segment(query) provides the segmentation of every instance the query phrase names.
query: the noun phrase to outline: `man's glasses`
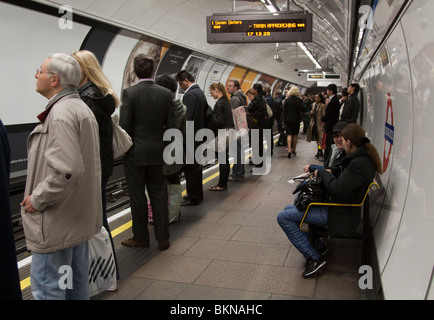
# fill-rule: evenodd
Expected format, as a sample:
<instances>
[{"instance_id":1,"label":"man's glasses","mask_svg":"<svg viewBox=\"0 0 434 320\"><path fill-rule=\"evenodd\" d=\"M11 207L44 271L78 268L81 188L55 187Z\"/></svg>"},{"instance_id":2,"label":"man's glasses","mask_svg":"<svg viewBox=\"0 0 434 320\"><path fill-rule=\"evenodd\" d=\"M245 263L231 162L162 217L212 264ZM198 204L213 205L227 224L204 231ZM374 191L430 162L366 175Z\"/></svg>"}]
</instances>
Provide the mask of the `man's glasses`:
<instances>
[{"instance_id":1,"label":"man's glasses","mask_svg":"<svg viewBox=\"0 0 434 320\"><path fill-rule=\"evenodd\" d=\"M39 75L45 73L50 74L54 74L56 73L49 72L45 72L40 69L42 68L38 68L37 70L36 68L36 75L39 76Z\"/></svg>"}]
</instances>

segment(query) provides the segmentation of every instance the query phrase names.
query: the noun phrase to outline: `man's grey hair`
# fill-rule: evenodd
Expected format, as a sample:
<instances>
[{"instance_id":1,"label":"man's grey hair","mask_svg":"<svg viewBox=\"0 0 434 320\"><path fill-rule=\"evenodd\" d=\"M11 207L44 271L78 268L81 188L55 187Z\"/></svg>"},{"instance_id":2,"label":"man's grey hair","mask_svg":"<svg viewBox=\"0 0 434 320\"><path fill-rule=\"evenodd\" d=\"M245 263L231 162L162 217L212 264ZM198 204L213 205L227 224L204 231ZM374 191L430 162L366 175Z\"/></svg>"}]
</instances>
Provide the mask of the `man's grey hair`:
<instances>
[{"instance_id":1,"label":"man's grey hair","mask_svg":"<svg viewBox=\"0 0 434 320\"><path fill-rule=\"evenodd\" d=\"M48 71L58 75L60 81L60 85L63 87L73 86L76 87L78 86L81 78L81 70L79 64L76 59L69 55L62 53L56 53L49 56L50 61L48 65Z\"/></svg>"}]
</instances>

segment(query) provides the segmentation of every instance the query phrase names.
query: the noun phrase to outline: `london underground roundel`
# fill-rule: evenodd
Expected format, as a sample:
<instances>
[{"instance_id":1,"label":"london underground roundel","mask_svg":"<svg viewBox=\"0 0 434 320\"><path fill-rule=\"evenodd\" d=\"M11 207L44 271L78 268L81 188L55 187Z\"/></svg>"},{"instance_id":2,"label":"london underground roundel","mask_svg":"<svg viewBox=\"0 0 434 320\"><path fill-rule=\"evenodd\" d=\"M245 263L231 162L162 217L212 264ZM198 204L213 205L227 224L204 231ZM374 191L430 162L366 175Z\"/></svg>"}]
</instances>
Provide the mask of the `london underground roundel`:
<instances>
[{"instance_id":1,"label":"london underground roundel","mask_svg":"<svg viewBox=\"0 0 434 320\"><path fill-rule=\"evenodd\" d=\"M389 164L391 154L394 141L394 125L393 110L392 99L390 93L388 93L387 102L387 110L385 128L385 138L383 158L383 174L387 171Z\"/></svg>"}]
</instances>

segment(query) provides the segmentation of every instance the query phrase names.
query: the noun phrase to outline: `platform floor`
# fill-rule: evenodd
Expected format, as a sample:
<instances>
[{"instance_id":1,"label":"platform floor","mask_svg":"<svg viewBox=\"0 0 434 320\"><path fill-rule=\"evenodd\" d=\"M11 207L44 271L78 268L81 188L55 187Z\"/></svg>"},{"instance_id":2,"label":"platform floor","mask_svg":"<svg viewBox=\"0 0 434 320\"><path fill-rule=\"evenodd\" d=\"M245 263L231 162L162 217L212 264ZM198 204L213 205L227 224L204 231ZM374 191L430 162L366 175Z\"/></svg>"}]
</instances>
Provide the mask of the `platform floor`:
<instances>
[{"instance_id":1,"label":"platform floor","mask_svg":"<svg viewBox=\"0 0 434 320\"><path fill-rule=\"evenodd\" d=\"M325 258L327 262L321 273L308 279L302 279L305 261L301 254L293 247L277 223L276 216L287 204L292 203L294 185L287 184L289 179L302 173L302 167L307 164L319 163L314 156L316 152L315 143L307 143L304 135L300 135L296 158L288 159L282 147L275 147L271 172L263 176L252 176L251 166L246 165L246 178L239 182L229 182L228 190L221 192L212 192L207 189L217 181L218 170L209 174L204 184L204 202L198 206L180 208L182 213L180 222L170 225L171 245L167 251L159 252L153 233L151 235L152 246L148 249L126 248L121 246L119 241L132 237L131 228L126 227L124 231L115 237L116 252L119 265L120 278L117 291L106 292L91 299L104 300L270 300L325 299L335 300L348 299L357 300L365 297L358 287L361 244L359 240L332 239L329 244L330 249ZM128 215L124 219L130 219Z\"/></svg>"}]
</instances>

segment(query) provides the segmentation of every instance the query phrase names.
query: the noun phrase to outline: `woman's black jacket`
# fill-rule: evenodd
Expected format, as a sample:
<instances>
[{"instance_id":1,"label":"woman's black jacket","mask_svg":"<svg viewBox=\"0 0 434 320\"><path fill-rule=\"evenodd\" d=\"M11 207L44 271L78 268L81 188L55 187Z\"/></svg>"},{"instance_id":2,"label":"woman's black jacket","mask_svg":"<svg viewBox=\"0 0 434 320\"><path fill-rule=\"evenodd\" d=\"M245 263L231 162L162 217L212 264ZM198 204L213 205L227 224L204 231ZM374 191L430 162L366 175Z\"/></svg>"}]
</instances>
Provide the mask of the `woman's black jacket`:
<instances>
[{"instance_id":1,"label":"woman's black jacket","mask_svg":"<svg viewBox=\"0 0 434 320\"><path fill-rule=\"evenodd\" d=\"M113 149L112 145L113 137L113 129L111 116L115 110L116 106L116 102L112 95L103 96L98 87L91 82L88 82L78 90L81 99L87 104L94 114L99 126L100 148L101 170L103 178L107 178L113 173Z\"/></svg>"},{"instance_id":2,"label":"woman's black jacket","mask_svg":"<svg viewBox=\"0 0 434 320\"><path fill-rule=\"evenodd\" d=\"M291 96L284 101L283 108L283 121L286 123L300 123L301 121L301 117L304 112L304 110L303 101L299 98L295 96Z\"/></svg>"},{"instance_id":3,"label":"woman's black jacket","mask_svg":"<svg viewBox=\"0 0 434 320\"><path fill-rule=\"evenodd\" d=\"M342 161L342 173L337 177L333 176L333 174L323 169L318 170L318 176L322 178L323 183L331 196L331 202L355 204L361 203L368 187L375 177L376 170L374 165L368 154L365 146L361 146L355 151L345 156L345 157Z\"/></svg>"},{"instance_id":4,"label":"woman's black jacket","mask_svg":"<svg viewBox=\"0 0 434 320\"><path fill-rule=\"evenodd\" d=\"M253 117L256 120L261 124L264 122L266 113L266 101L263 96L258 94L249 104L248 107L248 111Z\"/></svg>"},{"instance_id":5,"label":"woman's black jacket","mask_svg":"<svg viewBox=\"0 0 434 320\"><path fill-rule=\"evenodd\" d=\"M234 128L234 124L233 120L232 109L228 100L227 101L224 97L220 97L222 98L219 98L214 107L213 111L214 111L217 130L218 129Z\"/></svg>"}]
</instances>

